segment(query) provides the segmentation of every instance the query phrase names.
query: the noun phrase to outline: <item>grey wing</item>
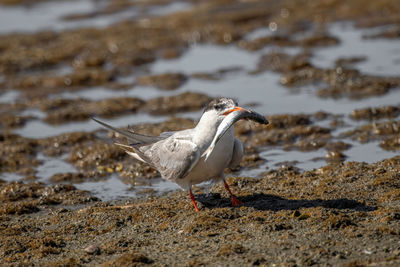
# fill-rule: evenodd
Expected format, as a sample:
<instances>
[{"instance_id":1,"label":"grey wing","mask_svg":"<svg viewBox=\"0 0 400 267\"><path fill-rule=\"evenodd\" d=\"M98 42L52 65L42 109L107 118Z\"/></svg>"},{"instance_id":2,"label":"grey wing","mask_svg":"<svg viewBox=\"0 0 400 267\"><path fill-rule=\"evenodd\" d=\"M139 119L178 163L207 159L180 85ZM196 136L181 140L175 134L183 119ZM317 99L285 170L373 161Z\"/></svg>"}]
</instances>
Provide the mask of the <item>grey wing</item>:
<instances>
[{"instance_id":1,"label":"grey wing","mask_svg":"<svg viewBox=\"0 0 400 267\"><path fill-rule=\"evenodd\" d=\"M159 171L163 178L170 180L184 178L197 163L200 157L200 152L196 144L195 144L189 140L171 137L156 143L146 150L147 147L139 148L142 152L148 162Z\"/></svg>"},{"instance_id":2,"label":"grey wing","mask_svg":"<svg viewBox=\"0 0 400 267\"><path fill-rule=\"evenodd\" d=\"M171 136L177 132L175 131L172 131L168 132L162 132L160 135L160 137L167 138Z\"/></svg>"},{"instance_id":3,"label":"grey wing","mask_svg":"<svg viewBox=\"0 0 400 267\"><path fill-rule=\"evenodd\" d=\"M231 168L237 167L240 163L243 157L244 151L244 147L242 142L235 138L234 141L234 145L233 150L231 163L230 161L229 166Z\"/></svg>"},{"instance_id":4,"label":"grey wing","mask_svg":"<svg viewBox=\"0 0 400 267\"><path fill-rule=\"evenodd\" d=\"M179 139L184 139L189 140L193 134L193 129L185 129L187 130L175 131L162 132L159 137L164 139L169 137L173 135L175 139L176 138Z\"/></svg>"}]
</instances>

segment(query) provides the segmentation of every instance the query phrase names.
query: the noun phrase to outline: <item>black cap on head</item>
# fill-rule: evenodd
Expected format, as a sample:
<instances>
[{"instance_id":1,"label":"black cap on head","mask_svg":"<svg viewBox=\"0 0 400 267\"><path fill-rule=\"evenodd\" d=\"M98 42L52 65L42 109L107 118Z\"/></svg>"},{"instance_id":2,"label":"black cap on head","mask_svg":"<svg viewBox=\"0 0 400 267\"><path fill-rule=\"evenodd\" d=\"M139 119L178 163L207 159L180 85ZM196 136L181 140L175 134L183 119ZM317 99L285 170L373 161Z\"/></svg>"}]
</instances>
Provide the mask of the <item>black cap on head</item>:
<instances>
[{"instance_id":1,"label":"black cap on head","mask_svg":"<svg viewBox=\"0 0 400 267\"><path fill-rule=\"evenodd\" d=\"M219 111L224 110L228 108L233 108L239 104L234 100L229 98L221 97L219 98L213 99L213 100L209 102L204 111L205 112L209 111L210 110L214 110Z\"/></svg>"}]
</instances>

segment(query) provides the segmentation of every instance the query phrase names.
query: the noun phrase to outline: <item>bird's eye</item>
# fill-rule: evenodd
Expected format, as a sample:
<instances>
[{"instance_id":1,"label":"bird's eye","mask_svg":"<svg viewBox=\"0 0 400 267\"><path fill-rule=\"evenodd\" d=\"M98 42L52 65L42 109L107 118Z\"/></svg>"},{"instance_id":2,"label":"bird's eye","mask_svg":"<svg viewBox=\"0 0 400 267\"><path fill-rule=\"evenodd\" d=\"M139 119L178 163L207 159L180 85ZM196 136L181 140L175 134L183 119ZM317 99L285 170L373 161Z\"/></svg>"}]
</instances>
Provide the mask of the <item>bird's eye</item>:
<instances>
[{"instance_id":1,"label":"bird's eye","mask_svg":"<svg viewBox=\"0 0 400 267\"><path fill-rule=\"evenodd\" d=\"M222 110L222 105L220 104L214 104L214 109L218 110Z\"/></svg>"}]
</instances>

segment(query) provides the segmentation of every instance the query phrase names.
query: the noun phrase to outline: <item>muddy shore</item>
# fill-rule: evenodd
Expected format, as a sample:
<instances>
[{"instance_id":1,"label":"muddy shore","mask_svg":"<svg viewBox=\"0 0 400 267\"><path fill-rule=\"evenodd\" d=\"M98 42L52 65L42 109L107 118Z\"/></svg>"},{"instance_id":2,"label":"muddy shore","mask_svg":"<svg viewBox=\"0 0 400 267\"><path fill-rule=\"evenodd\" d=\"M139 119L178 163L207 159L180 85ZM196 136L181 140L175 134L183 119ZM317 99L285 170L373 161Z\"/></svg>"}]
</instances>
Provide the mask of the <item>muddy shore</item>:
<instances>
[{"instance_id":1,"label":"muddy shore","mask_svg":"<svg viewBox=\"0 0 400 267\"><path fill-rule=\"evenodd\" d=\"M59 26L41 28L39 24L28 32L3 31L0 40L0 265L11 266L297 266L400 266L400 72L393 71L400 66L397 44L400 39L400 5L397 0L239 1L177 1L167 0L137 1L119 0L100 3L93 1L80 12L60 13ZM162 182L154 169L129 157L112 142L128 142L117 134L100 128L89 119L96 116L114 125L150 135L190 128L195 125L206 103L220 94L240 99L240 103L265 115L271 123L266 127L242 120L235 125L236 136L244 143L246 151L240 167L225 170L232 189L244 205L232 208L227 194L221 184L194 189L201 212L195 213L188 194ZM56 7L62 4L44 0L38 1L0 0L0 16L6 10L20 14L20 9L34 13L36 8ZM345 56L334 50L343 47L354 52ZM369 52L366 56L358 54L358 46ZM324 52L333 58L323 58Z\"/></svg>"},{"instance_id":2,"label":"muddy shore","mask_svg":"<svg viewBox=\"0 0 400 267\"><path fill-rule=\"evenodd\" d=\"M214 187L210 193L196 192L201 211L196 214L186 192L176 192L164 196L133 200L126 203L103 203L89 197L83 197L81 192L73 188L59 188L32 183L24 184L1 184L1 226L3 263L74 265L132 266L150 264L157 266L164 265L200 266L207 265L234 265L239 266L279 264L284 266L327 265L363 266L397 266L400 262L400 210L399 205L400 157L372 164L352 162L338 165L332 165L306 172L300 172L294 168L281 168L269 171L260 179L238 177L227 180L244 204L240 207L232 208L228 196L220 185ZM71 199L80 199L80 203L70 203Z\"/></svg>"}]
</instances>

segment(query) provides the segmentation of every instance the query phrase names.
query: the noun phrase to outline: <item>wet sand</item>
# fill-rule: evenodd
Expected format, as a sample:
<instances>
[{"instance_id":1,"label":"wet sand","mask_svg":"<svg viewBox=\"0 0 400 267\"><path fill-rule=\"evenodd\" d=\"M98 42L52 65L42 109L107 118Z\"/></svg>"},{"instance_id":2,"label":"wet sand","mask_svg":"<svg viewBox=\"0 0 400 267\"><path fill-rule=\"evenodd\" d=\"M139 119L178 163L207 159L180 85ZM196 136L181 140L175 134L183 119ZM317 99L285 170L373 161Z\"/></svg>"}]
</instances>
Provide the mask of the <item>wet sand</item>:
<instances>
[{"instance_id":1,"label":"wet sand","mask_svg":"<svg viewBox=\"0 0 400 267\"><path fill-rule=\"evenodd\" d=\"M400 121L399 31L400 23L400 5L396 0L373 1L208 1L111 1L100 4L95 1L82 1L74 8L59 9L66 3L42 1L26 6L24 1L0 1L0 15L4 13L23 22L24 16L33 18L30 28L21 28L16 22L0 29L0 260L1 265L137 266L141 265L224 266L300 266L311 265L356 266L400 266ZM188 195L169 182L162 181L155 170L130 158L112 142L128 142L117 134L102 129L89 119L94 115L117 127L128 127L140 133L152 135L194 127L206 102L219 95L235 97L243 105L261 112L272 123L266 127L242 120L236 124L235 134L245 145L245 157L238 168L226 170L229 183L243 205L232 209L227 193L220 184L194 187L201 212L195 213ZM44 10L51 10L41 19L34 14Z\"/></svg>"}]
</instances>

